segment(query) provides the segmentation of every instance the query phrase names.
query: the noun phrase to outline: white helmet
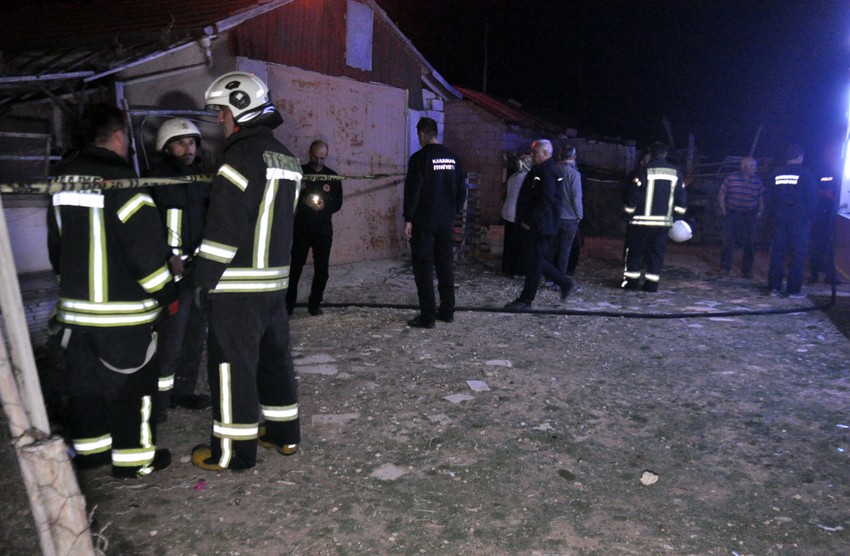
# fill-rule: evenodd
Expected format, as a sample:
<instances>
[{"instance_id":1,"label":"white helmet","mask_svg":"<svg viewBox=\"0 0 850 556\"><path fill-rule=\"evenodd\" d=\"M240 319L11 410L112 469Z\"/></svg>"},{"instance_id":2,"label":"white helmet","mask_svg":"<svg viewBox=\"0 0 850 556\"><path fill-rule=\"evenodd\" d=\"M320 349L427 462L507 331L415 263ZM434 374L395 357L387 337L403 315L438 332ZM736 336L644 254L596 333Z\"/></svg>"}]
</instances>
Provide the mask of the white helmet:
<instances>
[{"instance_id":1,"label":"white helmet","mask_svg":"<svg viewBox=\"0 0 850 556\"><path fill-rule=\"evenodd\" d=\"M668 237L676 242L685 242L692 238L693 235L691 227L685 220L677 220L673 225L668 232Z\"/></svg>"},{"instance_id":2,"label":"white helmet","mask_svg":"<svg viewBox=\"0 0 850 556\"><path fill-rule=\"evenodd\" d=\"M194 136L198 145L200 144L201 136L200 132L196 125L189 120L184 118L172 118L163 123L159 129L156 140L156 151L162 151L170 141L177 138L187 136Z\"/></svg>"},{"instance_id":3,"label":"white helmet","mask_svg":"<svg viewBox=\"0 0 850 556\"><path fill-rule=\"evenodd\" d=\"M272 107L270 101L268 88L264 82L254 74L238 71L224 74L214 81L205 92L205 101L207 108L217 110L226 107L230 109L236 123L246 123Z\"/></svg>"}]
</instances>

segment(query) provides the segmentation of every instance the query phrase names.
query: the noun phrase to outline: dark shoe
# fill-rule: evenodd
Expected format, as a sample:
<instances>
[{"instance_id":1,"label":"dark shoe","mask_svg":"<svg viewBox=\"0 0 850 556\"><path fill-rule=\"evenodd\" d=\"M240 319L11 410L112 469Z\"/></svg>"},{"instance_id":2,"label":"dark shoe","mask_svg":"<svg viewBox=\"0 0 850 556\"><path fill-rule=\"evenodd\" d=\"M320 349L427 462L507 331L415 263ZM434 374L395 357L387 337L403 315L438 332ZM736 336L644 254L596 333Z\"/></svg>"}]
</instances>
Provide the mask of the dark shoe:
<instances>
[{"instance_id":1,"label":"dark shoe","mask_svg":"<svg viewBox=\"0 0 850 556\"><path fill-rule=\"evenodd\" d=\"M622 289L626 291L637 291L641 288L638 280L628 279L622 284Z\"/></svg>"},{"instance_id":2,"label":"dark shoe","mask_svg":"<svg viewBox=\"0 0 850 556\"><path fill-rule=\"evenodd\" d=\"M113 466L112 471L112 475L117 478L137 478L146 476L153 472L163 470L169 467L171 463L171 454L169 449L156 449L153 460L149 465L140 468L134 467L117 467Z\"/></svg>"},{"instance_id":3,"label":"dark shoe","mask_svg":"<svg viewBox=\"0 0 850 556\"><path fill-rule=\"evenodd\" d=\"M425 328L430 329L435 327L435 322L432 320L427 320L420 315L407 321L407 325L414 328Z\"/></svg>"},{"instance_id":4,"label":"dark shoe","mask_svg":"<svg viewBox=\"0 0 850 556\"><path fill-rule=\"evenodd\" d=\"M210 407L211 403L210 396L202 394L192 394L190 395L172 395L170 402L170 408L180 407L191 410L202 410Z\"/></svg>"},{"instance_id":5,"label":"dark shoe","mask_svg":"<svg viewBox=\"0 0 850 556\"><path fill-rule=\"evenodd\" d=\"M781 291L778 289L770 289L768 293L769 296L772 297L778 297L781 295Z\"/></svg>"},{"instance_id":6,"label":"dark shoe","mask_svg":"<svg viewBox=\"0 0 850 556\"><path fill-rule=\"evenodd\" d=\"M454 320L453 313L443 312L438 312L436 315L436 320L447 323L451 323L455 321Z\"/></svg>"},{"instance_id":7,"label":"dark shoe","mask_svg":"<svg viewBox=\"0 0 850 556\"><path fill-rule=\"evenodd\" d=\"M573 288L572 282L568 282L566 286L561 286L559 290L559 298L561 302L565 302L570 293Z\"/></svg>"},{"instance_id":8,"label":"dark shoe","mask_svg":"<svg viewBox=\"0 0 850 556\"><path fill-rule=\"evenodd\" d=\"M659 287L657 282L654 282L648 281L646 282L645 282L642 288L643 292L653 293L657 292Z\"/></svg>"},{"instance_id":9,"label":"dark shoe","mask_svg":"<svg viewBox=\"0 0 850 556\"><path fill-rule=\"evenodd\" d=\"M192 452L192 463L197 467L205 470L214 471L221 471L225 469L212 459L211 447L201 445L195 447Z\"/></svg>"},{"instance_id":10,"label":"dark shoe","mask_svg":"<svg viewBox=\"0 0 850 556\"><path fill-rule=\"evenodd\" d=\"M524 302L520 300L516 300L509 303L504 306L505 310L513 312L526 312L532 310L532 304Z\"/></svg>"},{"instance_id":11,"label":"dark shoe","mask_svg":"<svg viewBox=\"0 0 850 556\"><path fill-rule=\"evenodd\" d=\"M294 455L298 450L298 444L279 445L265 439L265 433L266 431L265 426L259 426L259 433L258 444L264 448L275 450L279 453L285 456Z\"/></svg>"},{"instance_id":12,"label":"dark shoe","mask_svg":"<svg viewBox=\"0 0 850 556\"><path fill-rule=\"evenodd\" d=\"M748 279L752 279L753 275L752 272L743 272L742 274L743 278Z\"/></svg>"},{"instance_id":13,"label":"dark shoe","mask_svg":"<svg viewBox=\"0 0 850 556\"><path fill-rule=\"evenodd\" d=\"M308 307L308 313L312 316L318 316L323 314L323 310L319 307L318 306L314 307Z\"/></svg>"}]
</instances>

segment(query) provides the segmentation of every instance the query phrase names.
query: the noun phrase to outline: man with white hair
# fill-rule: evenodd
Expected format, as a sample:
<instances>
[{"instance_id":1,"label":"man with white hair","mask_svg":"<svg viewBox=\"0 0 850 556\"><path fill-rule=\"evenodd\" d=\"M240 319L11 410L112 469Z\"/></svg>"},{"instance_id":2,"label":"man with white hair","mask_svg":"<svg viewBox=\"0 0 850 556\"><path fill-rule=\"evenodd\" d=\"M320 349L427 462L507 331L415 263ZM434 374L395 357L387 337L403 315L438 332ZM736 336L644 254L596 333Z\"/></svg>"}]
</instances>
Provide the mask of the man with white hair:
<instances>
[{"instance_id":1,"label":"man with white hair","mask_svg":"<svg viewBox=\"0 0 850 556\"><path fill-rule=\"evenodd\" d=\"M757 163L755 159L749 156L741 159L739 172L733 172L724 179L717 197L719 214L724 218L724 236L720 267L722 276L728 275L731 271L733 255L736 244L740 243L743 251L741 271L744 278L751 278L755 254L754 239L757 223L764 211L764 185L761 179L756 173Z\"/></svg>"},{"instance_id":2,"label":"man with white hair","mask_svg":"<svg viewBox=\"0 0 850 556\"><path fill-rule=\"evenodd\" d=\"M560 186L561 177L552 158L553 150L551 142L547 140L537 140L532 147L532 157L533 167L526 177L517 200L516 219L520 226L525 260L525 279L524 286L518 298L505 306L506 310L518 312L530 310L540 284L541 276L545 275L560 288L559 297L561 301L565 301L573 285L571 280L549 261L548 256L550 243L559 226Z\"/></svg>"}]
</instances>

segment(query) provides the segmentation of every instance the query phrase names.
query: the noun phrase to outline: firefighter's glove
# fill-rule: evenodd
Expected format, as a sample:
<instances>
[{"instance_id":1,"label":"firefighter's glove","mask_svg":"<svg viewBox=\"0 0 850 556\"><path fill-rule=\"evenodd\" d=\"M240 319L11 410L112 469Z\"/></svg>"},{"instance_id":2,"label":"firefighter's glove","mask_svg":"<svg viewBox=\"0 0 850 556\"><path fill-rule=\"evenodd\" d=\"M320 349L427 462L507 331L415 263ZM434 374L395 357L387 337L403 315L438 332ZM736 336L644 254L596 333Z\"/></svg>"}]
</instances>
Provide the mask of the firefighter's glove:
<instances>
[{"instance_id":1,"label":"firefighter's glove","mask_svg":"<svg viewBox=\"0 0 850 556\"><path fill-rule=\"evenodd\" d=\"M209 289L197 286L193 288L193 295L192 297L194 306L199 309L206 309L209 304Z\"/></svg>"}]
</instances>

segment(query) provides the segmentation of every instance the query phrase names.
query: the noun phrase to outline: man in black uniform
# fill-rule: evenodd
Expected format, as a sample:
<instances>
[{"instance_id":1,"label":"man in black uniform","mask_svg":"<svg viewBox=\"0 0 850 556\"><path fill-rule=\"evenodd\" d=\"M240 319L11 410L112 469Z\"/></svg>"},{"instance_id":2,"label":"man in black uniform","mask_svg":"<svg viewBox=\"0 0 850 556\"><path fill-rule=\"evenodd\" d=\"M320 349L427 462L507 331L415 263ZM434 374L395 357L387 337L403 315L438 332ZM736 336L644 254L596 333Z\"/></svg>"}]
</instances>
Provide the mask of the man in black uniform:
<instances>
[{"instance_id":1,"label":"man in black uniform","mask_svg":"<svg viewBox=\"0 0 850 556\"><path fill-rule=\"evenodd\" d=\"M156 422L151 418L157 389L156 335L152 328L163 306L176 313L176 291L167 264L169 253L157 210L147 189L111 189L103 191L67 191L54 194L48 216L48 247L50 262L60 281L57 320L64 324L63 343L66 347L70 411L70 435L77 465L84 468L112 462L112 475L123 478L141 477L170 464L170 452L156 449ZM89 106L83 117L83 135L86 145L58 174L69 176L94 176L104 179L131 179L137 177L127 161L129 138L124 113L112 105Z\"/></svg>"},{"instance_id":2,"label":"man in black uniform","mask_svg":"<svg viewBox=\"0 0 850 556\"><path fill-rule=\"evenodd\" d=\"M559 227L561 198L561 176L552 157L553 147L549 140L538 140L532 145L533 157L533 167L524 180L517 203L516 219L521 228L521 237L524 254L525 280L523 288L518 298L506 305L505 309L512 311L526 311L530 310L540 284L541 276L545 275L559 287L559 299L564 302L573 286L572 280L553 265L548 256L552 239Z\"/></svg>"},{"instance_id":3,"label":"man in black uniform","mask_svg":"<svg viewBox=\"0 0 850 556\"><path fill-rule=\"evenodd\" d=\"M455 154L439 143L437 121L423 116L417 124L417 135L422 148L410 157L404 188L403 215L405 222L405 234L411 244L413 268L421 314L407 321L408 326L422 328L434 328L436 319L452 323L455 304L453 270L453 226L455 217L463 208L466 198L466 189L463 179L463 175ZM436 269L441 306L437 310L433 285L433 276Z\"/></svg>"},{"instance_id":4,"label":"man in black uniform","mask_svg":"<svg viewBox=\"0 0 850 556\"><path fill-rule=\"evenodd\" d=\"M333 238L332 215L341 209L343 201L341 180L327 180L311 181L303 180L295 217L291 267L289 288L287 292L287 311L291 315L297 299L297 287L308 253L312 248L314 273L308 304L309 315L317 316L323 313L320 306L329 275L329 261ZM318 140L311 144L309 152L309 163L302 166L303 175L318 174L337 176L336 172L323 164L328 154L328 146L324 141Z\"/></svg>"},{"instance_id":5,"label":"man in black uniform","mask_svg":"<svg viewBox=\"0 0 850 556\"><path fill-rule=\"evenodd\" d=\"M643 291L657 292L666 251L669 230L673 226L675 218L685 215L687 202L685 187L678 170L666 160L668 152L667 146L657 141L650 146L650 159L645 166L638 169L626 189L624 212L629 221L626 235L624 276L621 287L627 290L636 290L640 288L641 269L645 263Z\"/></svg>"},{"instance_id":6,"label":"man in black uniform","mask_svg":"<svg viewBox=\"0 0 850 556\"><path fill-rule=\"evenodd\" d=\"M179 299L179 309L176 315L165 319L159 326L160 355L159 404L156 417L161 423L167 419L166 409L170 406L197 410L209 407L210 399L208 395L195 394L206 329L206 316L204 310L192 303L192 292L182 280L177 282ZM182 275L184 264L200 245L209 201L209 183L194 183L152 187L151 193L165 225L166 238L172 254L169 263L172 273L178 277ZM159 156L152 164L148 173L149 177L175 177L201 174L201 160L197 153L201 140L200 132L195 124L184 118L172 118L163 123L158 132L156 146Z\"/></svg>"},{"instance_id":7,"label":"man in black uniform","mask_svg":"<svg viewBox=\"0 0 850 556\"><path fill-rule=\"evenodd\" d=\"M301 436L294 369L291 356L285 293L288 282L294 211L301 177L301 164L272 134L283 121L270 99L266 84L253 74L238 71L225 74L214 81L205 93L207 107L219 110L218 120L227 138L223 152L223 162L212 183L209 212L204 237L189 277L198 303L208 303L208 372L213 404L211 446L197 446L193 451L192 464L207 470L252 468L256 463L257 443L287 456L295 453ZM264 427L259 426L260 411L264 419Z\"/></svg>"}]
</instances>

